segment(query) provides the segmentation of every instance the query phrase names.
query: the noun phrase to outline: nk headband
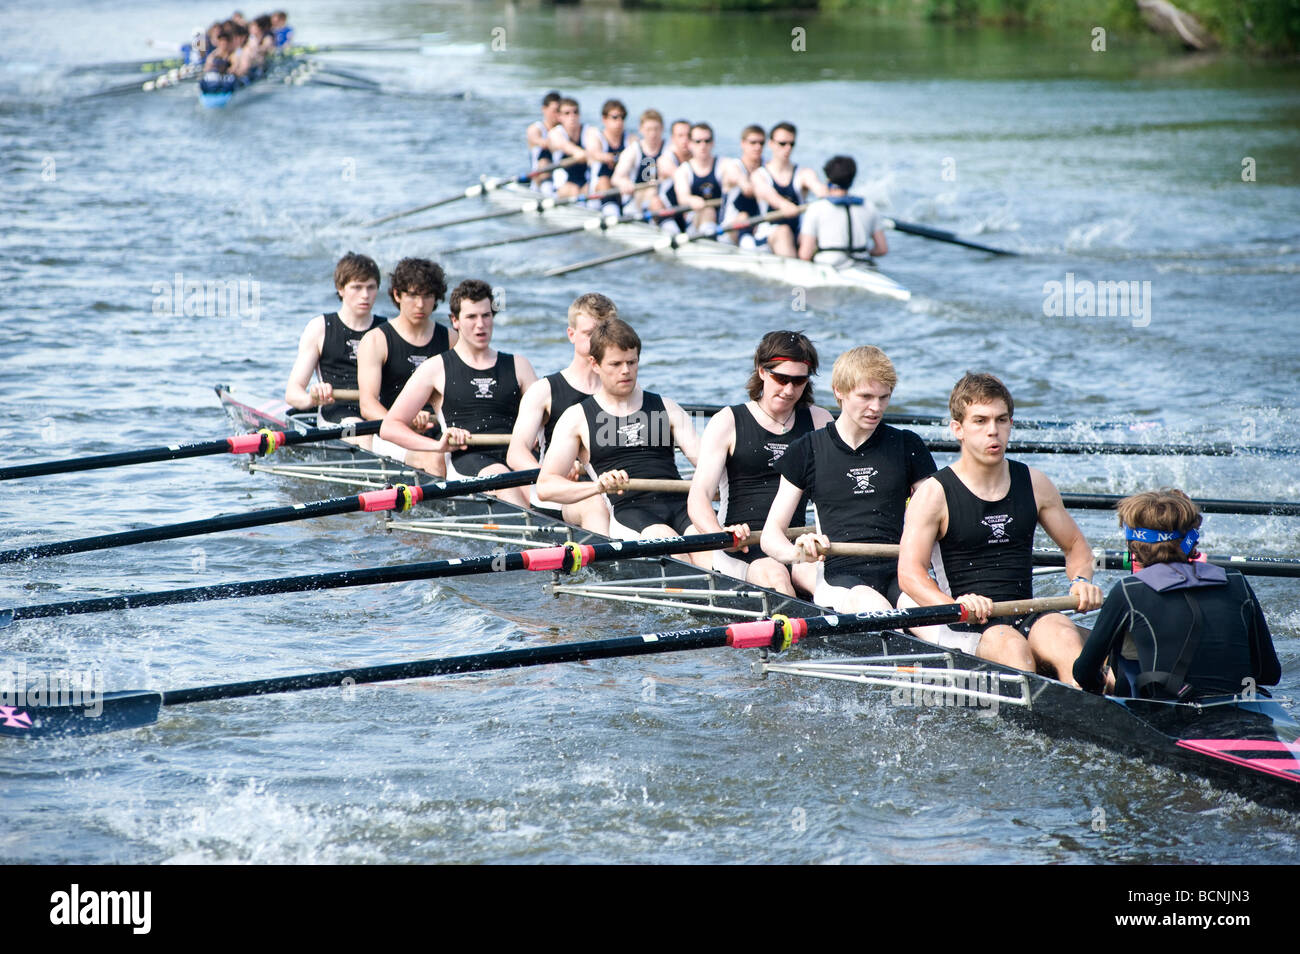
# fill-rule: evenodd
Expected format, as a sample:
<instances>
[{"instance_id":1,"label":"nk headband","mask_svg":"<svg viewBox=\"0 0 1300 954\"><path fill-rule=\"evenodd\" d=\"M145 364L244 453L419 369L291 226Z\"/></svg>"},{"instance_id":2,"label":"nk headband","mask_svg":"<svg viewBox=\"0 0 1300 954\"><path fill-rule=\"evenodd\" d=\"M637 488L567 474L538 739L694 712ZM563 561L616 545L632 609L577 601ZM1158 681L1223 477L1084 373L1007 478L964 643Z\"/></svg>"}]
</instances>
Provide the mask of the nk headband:
<instances>
[{"instance_id":1,"label":"nk headband","mask_svg":"<svg viewBox=\"0 0 1300 954\"><path fill-rule=\"evenodd\" d=\"M1181 541L1180 548L1184 554L1190 556L1199 538L1199 530L1191 529L1185 532L1156 530L1124 526L1124 533L1126 541L1135 541L1150 544L1155 544L1174 541Z\"/></svg>"}]
</instances>

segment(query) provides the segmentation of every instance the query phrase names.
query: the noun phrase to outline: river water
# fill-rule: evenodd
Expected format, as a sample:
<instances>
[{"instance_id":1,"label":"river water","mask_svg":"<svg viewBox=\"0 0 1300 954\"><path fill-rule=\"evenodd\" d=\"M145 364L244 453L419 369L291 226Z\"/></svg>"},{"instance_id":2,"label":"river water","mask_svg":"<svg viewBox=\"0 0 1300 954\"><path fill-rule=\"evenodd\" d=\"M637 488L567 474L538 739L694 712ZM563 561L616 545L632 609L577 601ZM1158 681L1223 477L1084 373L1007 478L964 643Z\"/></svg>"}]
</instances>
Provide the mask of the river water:
<instances>
[{"instance_id":1,"label":"river water","mask_svg":"<svg viewBox=\"0 0 1300 954\"><path fill-rule=\"evenodd\" d=\"M137 9L73 0L51 28L36 10L9 11L14 30L33 42L1 53L0 428L6 461L78 455L224 435L212 384L267 398L280 393L304 322L332 305L331 267L348 248L373 254L387 271L404 254L442 258L452 280L483 276L506 295L496 338L545 373L566 362L562 317L576 293L606 292L645 339L644 383L685 402L736 402L756 339L777 326L806 328L828 360L857 343L881 345L900 369L895 409L939 414L953 381L967 368L993 369L1011 385L1022 418L1151 423L1121 435L1293 447L1298 444L1296 301L1300 260L1300 70L1294 66L1191 60L1114 35L1096 52L1092 36L974 31L849 19L670 15L585 6L321 2L291 12L303 43L429 33L420 52L328 54L329 62L383 81L382 93L316 86L277 89L225 111L199 111L191 90L75 100L123 77L68 73L79 63L151 57L198 25L191 5L167 0ZM753 679L735 653L720 651L241 701L169 709L152 729L39 745L5 745L0 859L23 862L758 861L1036 862L1299 861L1300 822L1190 778L962 711L901 709L851 688ZM733 154L743 124L798 123L796 160L818 165L838 151L858 157L859 189L893 215L1023 253L1001 259L892 232L884 270L914 291L908 304L841 290L805 290L644 258L552 280L540 270L608 251L596 237L550 240L443 258L443 249L526 227L501 221L399 238L353 224L524 166L522 131L551 87L579 96L590 119L606 97L715 124L722 154ZM538 581L497 577L21 623L0 633L0 656L12 671L100 670L106 688L165 688L674 627L688 618L540 596ZM0 606L479 552L377 531L372 518L354 516L20 565L0 573ZM0 484L6 547L328 496L333 490L251 474L231 459L212 458ZM1294 457L1069 457L1037 459L1063 489L1115 493L1170 483L1202 497L1300 498ZM1204 537L1210 551L1288 556L1300 549L1296 520L1210 516ZM1050 315L1051 282L1136 282L1142 315ZM1270 617L1291 695L1300 687L1295 582L1262 579L1255 585ZM237 314L175 313L173 288L184 281L245 283ZM1111 517L1079 514L1091 541L1117 546Z\"/></svg>"}]
</instances>

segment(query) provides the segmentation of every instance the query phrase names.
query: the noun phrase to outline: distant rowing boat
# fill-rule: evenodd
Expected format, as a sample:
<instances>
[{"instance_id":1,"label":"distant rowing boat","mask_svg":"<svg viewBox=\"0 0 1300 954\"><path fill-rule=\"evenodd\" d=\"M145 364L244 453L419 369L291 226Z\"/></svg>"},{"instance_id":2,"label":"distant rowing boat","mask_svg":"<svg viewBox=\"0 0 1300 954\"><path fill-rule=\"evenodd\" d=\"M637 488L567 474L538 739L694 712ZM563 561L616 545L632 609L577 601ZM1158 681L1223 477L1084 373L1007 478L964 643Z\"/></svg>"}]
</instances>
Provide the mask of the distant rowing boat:
<instances>
[{"instance_id":1,"label":"distant rowing boat","mask_svg":"<svg viewBox=\"0 0 1300 954\"><path fill-rule=\"evenodd\" d=\"M227 108L233 101L238 93L241 100L251 90L256 89L264 91L273 85L284 84L300 84L309 80L313 67L310 60L294 63L292 59L282 54L274 54L268 58L263 67L253 74L242 77L227 73L206 72L199 78L199 99L202 106L209 109Z\"/></svg>"},{"instance_id":2,"label":"distant rowing boat","mask_svg":"<svg viewBox=\"0 0 1300 954\"><path fill-rule=\"evenodd\" d=\"M640 222L613 224L600 228L602 217L598 211L576 204L555 206L542 211L547 221L560 225L588 225L592 230L624 244L646 246L662 243L660 251L687 265L750 274L793 286L857 288L875 294L901 301L908 301L912 295L908 289L871 266L861 264L842 269L827 265L756 251L717 241L699 241L673 248L664 232L655 226ZM533 210L542 195L523 185L513 183L484 193L488 200L496 204Z\"/></svg>"},{"instance_id":3,"label":"distant rowing boat","mask_svg":"<svg viewBox=\"0 0 1300 954\"><path fill-rule=\"evenodd\" d=\"M1183 770L1265 803L1293 810L1300 809L1300 727L1279 699L1235 697L1187 704L1089 695L1048 677L1020 671L925 642L905 633L892 632L873 636L831 636L824 644L841 655L778 661L764 657L754 668L761 673L812 677L890 688L899 704L953 706L1000 715L1054 735L1096 743L1122 754ZM815 616L825 612L821 607L667 557L606 563L602 579L573 582L559 575L549 588L551 594L601 598L729 619ZM536 510L520 508L483 494L439 501L436 515L390 519L394 529L511 545L607 542L607 538ZM418 483L421 475L406 465L339 441L310 451L316 459L302 463L254 463L254 469L298 479L378 488L398 482ZM291 417L283 401L250 406L219 386L217 393L232 425L242 433L262 427L305 430L314 424L314 415Z\"/></svg>"}]
</instances>

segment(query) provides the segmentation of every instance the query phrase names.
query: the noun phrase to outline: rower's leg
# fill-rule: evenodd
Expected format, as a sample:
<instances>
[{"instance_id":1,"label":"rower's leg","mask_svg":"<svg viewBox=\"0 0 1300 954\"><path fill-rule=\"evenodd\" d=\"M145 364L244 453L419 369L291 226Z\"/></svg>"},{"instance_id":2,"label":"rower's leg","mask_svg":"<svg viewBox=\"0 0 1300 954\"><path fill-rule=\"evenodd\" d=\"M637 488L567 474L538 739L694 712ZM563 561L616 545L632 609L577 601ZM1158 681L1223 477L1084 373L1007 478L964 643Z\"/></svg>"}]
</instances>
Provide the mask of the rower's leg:
<instances>
[{"instance_id":1,"label":"rower's leg","mask_svg":"<svg viewBox=\"0 0 1300 954\"><path fill-rule=\"evenodd\" d=\"M795 592L791 580L791 574L784 565L773 559L765 557L751 564L745 581L770 589L775 590L787 596L794 596Z\"/></svg>"},{"instance_id":2,"label":"rower's leg","mask_svg":"<svg viewBox=\"0 0 1300 954\"><path fill-rule=\"evenodd\" d=\"M405 463L415 468L426 472L437 478L445 478L447 474L445 456L442 452L424 451L407 451L405 458Z\"/></svg>"},{"instance_id":3,"label":"rower's leg","mask_svg":"<svg viewBox=\"0 0 1300 954\"><path fill-rule=\"evenodd\" d=\"M603 495L597 495L579 503L564 505L561 510L563 518L566 522L580 526L584 529L609 536L609 507Z\"/></svg>"},{"instance_id":4,"label":"rower's leg","mask_svg":"<svg viewBox=\"0 0 1300 954\"><path fill-rule=\"evenodd\" d=\"M810 598L817 588L817 565L810 563L799 563L791 565L789 569L791 580L799 593Z\"/></svg>"},{"instance_id":5,"label":"rower's leg","mask_svg":"<svg viewBox=\"0 0 1300 954\"><path fill-rule=\"evenodd\" d=\"M1083 641L1079 630L1069 618L1058 612L1041 616L1031 627L1028 639L1028 646L1035 661L1054 671L1056 678L1069 685L1078 687L1073 677L1073 664L1083 650Z\"/></svg>"},{"instance_id":6,"label":"rower's leg","mask_svg":"<svg viewBox=\"0 0 1300 954\"><path fill-rule=\"evenodd\" d=\"M522 487L506 488L487 492L493 496L519 507L526 508L530 506L530 499L527 486ZM489 465L481 469L476 476L481 477L486 477L499 474L509 473L510 469L506 465L497 463Z\"/></svg>"},{"instance_id":7,"label":"rower's leg","mask_svg":"<svg viewBox=\"0 0 1300 954\"><path fill-rule=\"evenodd\" d=\"M984 632L977 647L977 655L981 658L1030 672L1034 672L1036 668L1033 654L1030 649L1028 640L1012 626L1004 625L989 626Z\"/></svg>"},{"instance_id":8,"label":"rower's leg","mask_svg":"<svg viewBox=\"0 0 1300 954\"><path fill-rule=\"evenodd\" d=\"M793 231L787 224L775 225L768 235L768 244L772 252L778 256L793 257L797 255Z\"/></svg>"},{"instance_id":9,"label":"rower's leg","mask_svg":"<svg viewBox=\"0 0 1300 954\"><path fill-rule=\"evenodd\" d=\"M696 234L712 232L717 222L716 211L713 207L705 207L694 212L691 219L689 231Z\"/></svg>"}]
</instances>

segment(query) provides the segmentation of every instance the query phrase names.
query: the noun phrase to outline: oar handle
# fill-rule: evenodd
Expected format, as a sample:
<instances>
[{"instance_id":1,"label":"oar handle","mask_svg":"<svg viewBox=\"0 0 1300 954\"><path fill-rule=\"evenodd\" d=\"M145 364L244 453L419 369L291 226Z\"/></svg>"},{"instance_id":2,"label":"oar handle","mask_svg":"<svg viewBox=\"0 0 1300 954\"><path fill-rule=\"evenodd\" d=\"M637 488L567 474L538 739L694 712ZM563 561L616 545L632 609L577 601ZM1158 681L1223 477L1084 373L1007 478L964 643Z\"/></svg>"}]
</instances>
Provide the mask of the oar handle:
<instances>
[{"instance_id":1,"label":"oar handle","mask_svg":"<svg viewBox=\"0 0 1300 954\"><path fill-rule=\"evenodd\" d=\"M829 547L819 547L820 552L834 556L887 557L898 557L900 547L896 544L860 543L848 543L832 542Z\"/></svg>"},{"instance_id":2,"label":"oar handle","mask_svg":"<svg viewBox=\"0 0 1300 954\"><path fill-rule=\"evenodd\" d=\"M685 480L642 478L631 478L620 488L629 491L665 493L689 493L691 481Z\"/></svg>"},{"instance_id":3,"label":"oar handle","mask_svg":"<svg viewBox=\"0 0 1300 954\"><path fill-rule=\"evenodd\" d=\"M334 402L355 402L360 400L360 393L358 389L335 388L332 392Z\"/></svg>"},{"instance_id":4,"label":"oar handle","mask_svg":"<svg viewBox=\"0 0 1300 954\"><path fill-rule=\"evenodd\" d=\"M999 602L993 604L990 618L1016 616L1040 612L1055 612L1075 610L1079 607L1075 596L1068 596L1040 598Z\"/></svg>"},{"instance_id":5,"label":"oar handle","mask_svg":"<svg viewBox=\"0 0 1300 954\"><path fill-rule=\"evenodd\" d=\"M511 439L511 434L470 434L467 442L469 446L488 447L496 447L509 446Z\"/></svg>"}]
</instances>

